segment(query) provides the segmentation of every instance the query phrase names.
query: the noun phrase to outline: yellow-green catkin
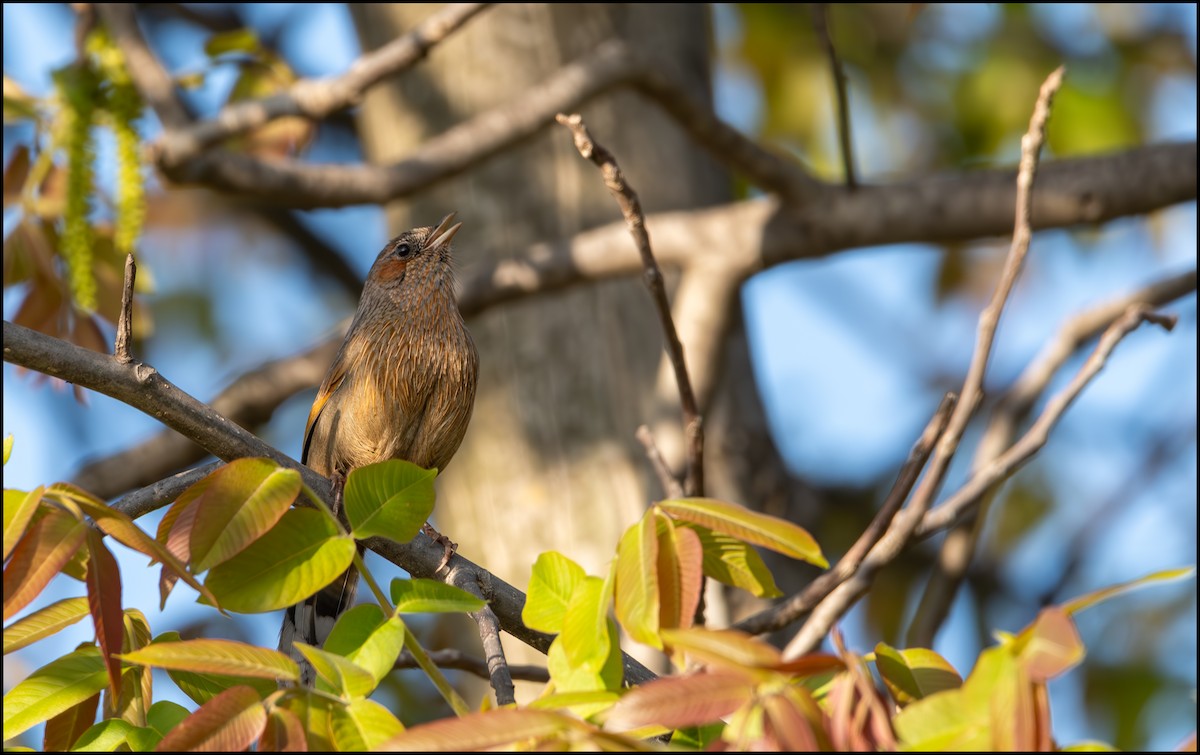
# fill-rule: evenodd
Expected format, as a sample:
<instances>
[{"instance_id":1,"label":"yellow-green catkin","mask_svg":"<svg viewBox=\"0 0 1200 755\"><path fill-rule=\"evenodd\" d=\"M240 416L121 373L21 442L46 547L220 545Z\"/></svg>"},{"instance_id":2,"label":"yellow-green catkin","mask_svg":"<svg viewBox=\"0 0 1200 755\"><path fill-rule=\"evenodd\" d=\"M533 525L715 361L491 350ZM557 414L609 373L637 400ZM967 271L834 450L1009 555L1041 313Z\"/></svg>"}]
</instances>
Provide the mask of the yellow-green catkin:
<instances>
[{"instance_id":1,"label":"yellow-green catkin","mask_svg":"<svg viewBox=\"0 0 1200 755\"><path fill-rule=\"evenodd\" d=\"M94 241L89 219L90 201L94 183L93 175L94 146L91 131L98 92L97 77L89 65L81 62L58 80L64 106L64 142L67 158L67 191L62 242L62 252L68 267L70 288L77 308L89 313L96 309L96 286L93 273Z\"/></svg>"},{"instance_id":2,"label":"yellow-green catkin","mask_svg":"<svg viewBox=\"0 0 1200 755\"><path fill-rule=\"evenodd\" d=\"M143 227L145 215L145 198L139 136L134 123L141 110L141 101L129 75L124 56L103 29L93 32L89 41L89 46L104 77L110 85L107 102L116 141L118 166L114 245L117 252L122 255L132 252Z\"/></svg>"}]
</instances>

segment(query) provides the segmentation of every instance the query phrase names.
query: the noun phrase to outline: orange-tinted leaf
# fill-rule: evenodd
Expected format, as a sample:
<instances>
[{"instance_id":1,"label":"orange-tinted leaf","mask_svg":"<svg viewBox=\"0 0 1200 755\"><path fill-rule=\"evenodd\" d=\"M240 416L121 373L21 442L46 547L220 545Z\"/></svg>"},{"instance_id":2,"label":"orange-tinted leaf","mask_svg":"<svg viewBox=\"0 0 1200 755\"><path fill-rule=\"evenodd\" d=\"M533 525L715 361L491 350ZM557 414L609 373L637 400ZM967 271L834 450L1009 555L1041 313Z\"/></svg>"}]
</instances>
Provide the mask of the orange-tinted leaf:
<instances>
[{"instance_id":1,"label":"orange-tinted leaf","mask_svg":"<svg viewBox=\"0 0 1200 755\"><path fill-rule=\"evenodd\" d=\"M704 585L704 576L702 567L703 553L700 539L693 529L675 526L669 517L658 515L656 519L658 543L658 554L657 565L660 609L659 626L663 628L687 628L692 625Z\"/></svg>"},{"instance_id":2,"label":"orange-tinted leaf","mask_svg":"<svg viewBox=\"0 0 1200 755\"><path fill-rule=\"evenodd\" d=\"M616 565L615 598L615 613L618 620L627 633L636 641L661 649L662 645L658 637L659 622L658 549L658 539L656 533L655 510L651 507L640 520L629 528L622 536L619 544Z\"/></svg>"},{"instance_id":3,"label":"orange-tinted leaf","mask_svg":"<svg viewBox=\"0 0 1200 755\"><path fill-rule=\"evenodd\" d=\"M30 165L29 150L26 145L16 145L8 164L3 171L3 207L6 208L20 200L21 193L25 185L29 172Z\"/></svg>"},{"instance_id":4,"label":"orange-tinted leaf","mask_svg":"<svg viewBox=\"0 0 1200 755\"><path fill-rule=\"evenodd\" d=\"M10 489L4 490L4 528L3 559L7 560L16 544L26 531L43 496L44 490L43 485L30 492Z\"/></svg>"},{"instance_id":5,"label":"orange-tinted leaf","mask_svg":"<svg viewBox=\"0 0 1200 755\"><path fill-rule=\"evenodd\" d=\"M456 719L444 719L413 727L382 744L378 749L389 751L430 752L457 752L504 748L531 743L563 734L582 725L576 719L550 711L523 709L502 709L472 714Z\"/></svg>"},{"instance_id":6,"label":"orange-tinted leaf","mask_svg":"<svg viewBox=\"0 0 1200 755\"><path fill-rule=\"evenodd\" d=\"M262 733L267 721L266 711L256 691L248 686L239 686L227 690L203 705L194 713L167 733L158 746L158 752L209 751L239 751L247 749Z\"/></svg>"},{"instance_id":7,"label":"orange-tinted leaf","mask_svg":"<svg viewBox=\"0 0 1200 755\"><path fill-rule=\"evenodd\" d=\"M304 727L298 716L291 711L274 705L269 712L267 722L257 748L259 752L306 752L308 748Z\"/></svg>"},{"instance_id":8,"label":"orange-tinted leaf","mask_svg":"<svg viewBox=\"0 0 1200 755\"><path fill-rule=\"evenodd\" d=\"M946 689L954 689L961 686L962 680L951 664L932 650L917 648L899 650L880 642L876 647L876 666L894 700L901 706Z\"/></svg>"},{"instance_id":9,"label":"orange-tinted leaf","mask_svg":"<svg viewBox=\"0 0 1200 755\"><path fill-rule=\"evenodd\" d=\"M47 495L64 502L70 502L78 506L91 517L103 532L124 545L149 557L152 563L158 561L178 574L187 584L195 589L211 603L216 603L211 593L189 573L184 564L157 541L145 533L127 515L108 506L98 498L68 483L56 483L47 490Z\"/></svg>"},{"instance_id":10,"label":"orange-tinted leaf","mask_svg":"<svg viewBox=\"0 0 1200 755\"><path fill-rule=\"evenodd\" d=\"M828 564L816 542L806 530L788 521L750 510L733 503L703 498L686 498L663 501L658 506L676 519L701 525L710 529L827 569Z\"/></svg>"},{"instance_id":11,"label":"orange-tinted leaf","mask_svg":"<svg viewBox=\"0 0 1200 755\"><path fill-rule=\"evenodd\" d=\"M87 583L89 609L96 631L97 640L106 663L109 680L109 694L115 697L119 695L121 666L116 654L121 650L124 631L123 613L121 604L122 590L119 570L115 559L104 544L102 536L95 529L87 528L87 541L89 556Z\"/></svg>"},{"instance_id":12,"label":"orange-tinted leaf","mask_svg":"<svg viewBox=\"0 0 1200 755\"><path fill-rule=\"evenodd\" d=\"M714 664L736 669L743 668L774 669L782 663L780 651L769 644L741 631L731 629L715 630L693 628L684 630L662 630L662 640L675 652L682 651L695 660L708 664Z\"/></svg>"},{"instance_id":13,"label":"orange-tinted leaf","mask_svg":"<svg viewBox=\"0 0 1200 755\"><path fill-rule=\"evenodd\" d=\"M771 695L763 699L763 733L766 740L777 745L780 751L805 752L828 751L832 748L826 729L827 719L806 689L792 686L779 694Z\"/></svg>"},{"instance_id":14,"label":"orange-tinted leaf","mask_svg":"<svg viewBox=\"0 0 1200 755\"><path fill-rule=\"evenodd\" d=\"M54 510L38 520L17 543L3 574L4 602L4 620L8 620L36 597L77 551L85 539L88 525L62 511Z\"/></svg>"},{"instance_id":15,"label":"orange-tinted leaf","mask_svg":"<svg viewBox=\"0 0 1200 755\"><path fill-rule=\"evenodd\" d=\"M736 670L718 670L656 679L633 689L616 704L605 719L604 728L610 731L630 731L656 725L670 729L707 724L721 719L752 700L754 688L753 678Z\"/></svg>"},{"instance_id":16,"label":"orange-tinted leaf","mask_svg":"<svg viewBox=\"0 0 1200 755\"><path fill-rule=\"evenodd\" d=\"M3 653L6 654L30 645L63 629L74 624L88 615L88 603L86 597L76 597L61 600L24 617L3 630Z\"/></svg>"},{"instance_id":17,"label":"orange-tinted leaf","mask_svg":"<svg viewBox=\"0 0 1200 755\"><path fill-rule=\"evenodd\" d=\"M167 669L268 679L299 680L299 669L295 662L279 652L234 641L215 639L201 639L188 641L155 643L136 651L121 656L123 660L142 665Z\"/></svg>"},{"instance_id":18,"label":"orange-tinted leaf","mask_svg":"<svg viewBox=\"0 0 1200 755\"><path fill-rule=\"evenodd\" d=\"M64 752L70 749L84 732L94 724L101 694L97 693L48 720L45 727L43 739L43 752L57 751Z\"/></svg>"},{"instance_id":19,"label":"orange-tinted leaf","mask_svg":"<svg viewBox=\"0 0 1200 755\"><path fill-rule=\"evenodd\" d=\"M773 670L789 673L801 678L809 677L834 671L839 671L845 668L844 660L835 655L824 653L811 653L789 661L784 661L773 667Z\"/></svg>"},{"instance_id":20,"label":"orange-tinted leaf","mask_svg":"<svg viewBox=\"0 0 1200 755\"><path fill-rule=\"evenodd\" d=\"M1021 666L1032 682L1041 683L1064 673L1081 662L1086 652L1073 621L1063 608L1053 606L1042 609L1034 623L1019 634L1013 646Z\"/></svg>"},{"instance_id":21,"label":"orange-tinted leaf","mask_svg":"<svg viewBox=\"0 0 1200 755\"><path fill-rule=\"evenodd\" d=\"M226 464L208 475L211 481L195 499L197 509L190 537L191 558L195 571L203 572L239 553L273 527L288 509L300 491L301 481L298 471L284 468L267 458L241 458Z\"/></svg>"}]
</instances>

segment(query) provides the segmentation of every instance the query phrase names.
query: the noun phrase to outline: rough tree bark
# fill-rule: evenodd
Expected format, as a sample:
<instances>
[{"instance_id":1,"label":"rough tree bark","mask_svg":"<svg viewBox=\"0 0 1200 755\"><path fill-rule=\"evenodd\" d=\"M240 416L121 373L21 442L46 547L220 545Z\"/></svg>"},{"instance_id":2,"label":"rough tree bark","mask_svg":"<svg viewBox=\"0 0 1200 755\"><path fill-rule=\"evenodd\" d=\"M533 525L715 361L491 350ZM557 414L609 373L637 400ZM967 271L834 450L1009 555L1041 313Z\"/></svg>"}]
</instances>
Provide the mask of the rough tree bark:
<instances>
[{"instance_id":1,"label":"rough tree bark","mask_svg":"<svg viewBox=\"0 0 1200 755\"><path fill-rule=\"evenodd\" d=\"M654 389L663 341L642 282L634 278L593 285L497 309L468 322L481 353L480 393L465 442L440 484L437 523L467 553L504 578L525 586L536 553L557 549L598 574L606 567L621 531L639 516L648 502L662 495L633 433L639 424L651 423L668 452L679 445L664 433L679 426L678 394ZM376 163L397 159L440 130L516 95L614 35L675 61L695 96L710 100L710 34L707 10L701 5L616 4L572 5L515 4L496 7L440 47L417 69L369 93L361 109L360 129L368 158ZM455 244L461 269L490 257L516 254L532 242L565 236L621 217L594 167L579 157L566 130L553 129L422 196L387 208L391 233L433 222L451 208L466 222ZM598 98L581 110L591 129L615 154L648 213L728 202L732 187L727 175L652 104L628 91ZM754 385L740 317L733 312L729 347L708 422L710 494L752 504L791 487L770 437ZM364 49L373 49L429 15L431 5L352 5ZM712 306L740 307L737 295Z\"/></svg>"}]
</instances>

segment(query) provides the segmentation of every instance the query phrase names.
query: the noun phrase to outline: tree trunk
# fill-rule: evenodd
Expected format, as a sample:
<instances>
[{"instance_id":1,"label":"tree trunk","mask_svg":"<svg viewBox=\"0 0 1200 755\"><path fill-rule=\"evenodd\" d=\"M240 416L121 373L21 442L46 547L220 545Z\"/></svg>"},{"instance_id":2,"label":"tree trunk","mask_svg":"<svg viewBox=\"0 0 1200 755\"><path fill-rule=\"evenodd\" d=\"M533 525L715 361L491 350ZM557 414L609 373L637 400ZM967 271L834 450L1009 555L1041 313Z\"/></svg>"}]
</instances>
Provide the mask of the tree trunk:
<instances>
[{"instance_id":1,"label":"tree trunk","mask_svg":"<svg viewBox=\"0 0 1200 755\"><path fill-rule=\"evenodd\" d=\"M664 344L650 300L639 278L589 285L496 308L468 322L480 352L479 392L471 427L447 474L440 481L436 523L469 557L522 588L538 553L555 549L582 564L591 574L604 574L622 531L662 494L633 432L641 423L678 426L679 406L655 397L655 379ZM369 93L361 109L360 128L368 159L380 164L399 159L445 128L520 94L605 40L617 36L673 61L695 97L710 100L710 22L704 5L629 4L505 4L490 9L433 51L425 63ZM621 217L596 168L579 156L566 129L554 125L530 141L421 196L388 207L390 233L435 222L448 210L458 210L464 227L454 241L460 270L493 256L520 255L533 243L560 238ZM647 213L715 204L730 200L732 184L725 172L654 105L629 91L602 96L580 108L594 136L612 150ZM753 505L791 486L769 435L752 377L740 316L733 314L730 336L739 347L726 350L722 384L714 392L714 422L708 422L710 494ZM363 48L371 50L403 33L436 9L435 4L352 5Z\"/></svg>"}]
</instances>

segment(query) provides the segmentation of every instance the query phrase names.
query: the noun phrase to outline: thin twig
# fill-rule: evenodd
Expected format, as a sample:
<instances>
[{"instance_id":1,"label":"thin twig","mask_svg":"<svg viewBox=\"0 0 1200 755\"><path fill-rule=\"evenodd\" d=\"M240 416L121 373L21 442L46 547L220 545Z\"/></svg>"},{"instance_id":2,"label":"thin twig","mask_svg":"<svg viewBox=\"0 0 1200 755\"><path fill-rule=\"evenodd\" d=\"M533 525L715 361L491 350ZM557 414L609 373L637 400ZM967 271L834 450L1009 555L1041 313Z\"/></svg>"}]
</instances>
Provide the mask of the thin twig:
<instances>
[{"instance_id":1,"label":"thin twig","mask_svg":"<svg viewBox=\"0 0 1200 755\"><path fill-rule=\"evenodd\" d=\"M490 679L489 666L481 659L467 655L456 649L446 649L426 652L436 665L442 668L465 671L484 679ZM550 679L547 668L531 665L511 665L509 668L512 678L516 680L545 683ZM412 656L405 651L401 653L394 665L394 670L406 670L419 668Z\"/></svg>"},{"instance_id":2,"label":"thin twig","mask_svg":"<svg viewBox=\"0 0 1200 755\"><path fill-rule=\"evenodd\" d=\"M828 3L815 3L812 7L815 31L829 59L833 76L838 112L837 110L838 131L844 170L844 178L847 188L854 190L858 185L855 171L846 78L842 65L835 48L828 19Z\"/></svg>"},{"instance_id":3,"label":"thin twig","mask_svg":"<svg viewBox=\"0 0 1200 755\"><path fill-rule=\"evenodd\" d=\"M923 516L938 493L967 426L983 395L982 386L1000 317L1023 264L1031 239L1032 189L1052 97L1062 82L1064 68L1060 66L1046 80L1041 88L1028 131L1022 139L1022 149L1017 181L1015 224L1012 242L998 284L988 305L980 314L974 353L960 394L960 400L947 429L935 449L928 472L914 494L912 508L919 511L915 516Z\"/></svg>"},{"instance_id":4,"label":"thin twig","mask_svg":"<svg viewBox=\"0 0 1200 755\"><path fill-rule=\"evenodd\" d=\"M702 421L691 385L682 346L677 335L661 271L654 257L645 225L645 221L636 192L626 183L614 156L604 147L593 140L580 116L559 114L556 119L573 133L575 146L582 156L595 164L601 171L605 184L616 200L624 216L642 260L643 278L657 309L666 345L666 350L673 366L680 395L687 452L687 469L683 491L689 496L703 496L703 432Z\"/></svg>"},{"instance_id":5,"label":"thin twig","mask_svg":"<svg viewBox=\"0 0 1200 755\"><path fill-rule=\"evenodd\" d=\"M152 107L166 129L177 129L188 125L192 119L183 102L175 90L174 82L161 63L150 49L138 26L134 13L134 5L127 3L94 3L96 11L124 55L131 79L144 100Z\"/></svg>"},{"instance_id":6,"label":"thin twig","mask_svg":"<svg viewBox=\"0 0 1200 755\"><path fill-rule=\"evenodd\" d=\"M657 446L650 428L646 425L640 425L636 432L636 437L645 449L649 460L658 477L667 498L678 498L683 496L683 488L679 481L670 469Z\"/></svg>"},{"instance_id":7,"label":"thin twig","mask_svg":"<svg viewBox=\"0 0 1200 755\"><path fill-rule=\"evenodd\" d=\"M125 264L121 307L118 319L114 347L114 354L118 361L126 364L132 361L130 351L132 339L132 314L133 292L136 275L136 263L132 253L128 253Z\"/></svg>"},{"instance_id":8,"label":"thin twig","mask_svg":"<svg viewBox=\"0 0 1200 755\"><path fill-rule=\"evenodd\" d=\"M1042 413L1019 441L972 477L957 491L925 516L916 532L917 537L922 538L951 525L976 504L990 487L1008 478L1044 446L1051 431L1067 408L1078 396L1084 387L1102 370L1117 343L1144 322L1156 324L1169 331L1173 329L1178 318L1172 315L1162 315L1143 304L1134 304L1103 333L1095 350L1068 386L1049 400Z\"/></svg>"},{"instance_id":9,"label":"thin twig","mask_svg":"<svg viewBox=\"0 0 1200 755\"><path fill-rule=\"evenodd\" d=\"M1052 379L1070 357L1125 313L1131 305L1139 303L1160 307L1196 289L1197 275L1195 269L1156 282L1071 317L1025 369L1006 394L997 402L976 451L972 465L972 474L976 473L1010 447L1020 426L1025 422ZM907 644L911 647L931 647L938 630L945 620L974 554L992 500L999 488L998 484L987 491L974 511L951 529L942 544L907 635Z\"/></svg>"},{"instance_id":10,"label":"thin twig","mask_svg":"<svg viewBox=\"0 0 1200 755\"><path fill-rule=\"evenodd\" d=\"M1022 140L1022 150L1017 179L1017 197L1013 238L999 282L990 302L979 317L975 347L958 403L951 415L945 430L935 447L928 470L913 494L910 506L902 515L895 517L887 532L872 549L855 574L838 586L817 605L784 650L785 658L795 658L812 651L833 625L866 591L879 567L895 558L906 546L929 509L944 480L967 425L982 398L983 381L1001 314L1023 264L1031 238L1032 189L1053 95L1062 83L1064 69L1060 67L1049 76L1041 87L1028 130Z\"/></svg>"},{"instance_id":11,"label":"thin twig","mask_svg":"<svg viewBox=\"0 0 1200 755\"><path fill-rule=\"evenodd\" d=\"M760 634L782 629L806 614L835 588L855 573L865 557L884 535L915 484L930 454L944 431L957 402L957 397L952 393L947 393L913 446L886 499L868 526L851 547L833 567L790 598L737 623L734 628L754 634Z\"/></svg>"},{"instance_id":12,"label":"thin twig","mask_svg":"<svg viewBox=\"0 0 1200 755\"><path fill-rule=\"evenodd\" d=\"M264 98L236 103L225 107L213 119L199 122L187 127L166 131L156 145L158 158L165 167L172 168L195 157L208 147L282 117L299 116L318 120L354 104L365 91L385 78L406 70L426 56L432 48L490 5L486 3L455 3L443 8L408 32L375 51L362 55L342 75L318 79L303 79L292 85L287 91Z\"/></svg>"}]
</instances>

